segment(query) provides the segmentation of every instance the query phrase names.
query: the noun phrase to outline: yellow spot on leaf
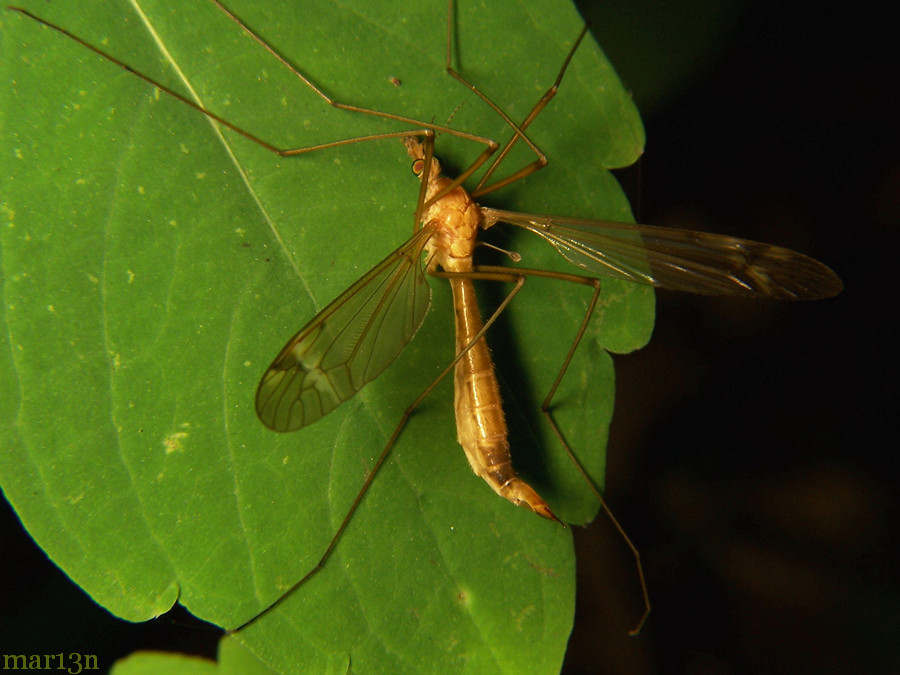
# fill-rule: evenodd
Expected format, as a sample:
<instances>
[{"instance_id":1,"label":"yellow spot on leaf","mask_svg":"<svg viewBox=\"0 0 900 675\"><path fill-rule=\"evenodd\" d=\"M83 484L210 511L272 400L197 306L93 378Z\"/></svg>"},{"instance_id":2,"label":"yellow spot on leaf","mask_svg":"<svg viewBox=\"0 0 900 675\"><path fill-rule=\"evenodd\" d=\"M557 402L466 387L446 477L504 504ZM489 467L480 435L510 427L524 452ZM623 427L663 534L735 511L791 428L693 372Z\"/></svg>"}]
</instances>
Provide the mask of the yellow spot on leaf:
<instances>
[{"instance_id":1,"label":"yellow spot on leaf","mask_svg":"<svg viewBox=\"0 0 900 675\"><path fill-rule=\"evenodd\" d=\"M163 442L166 449L166 454L170 454L174 452L178 452L183 450L183 446L182 441L189 435L185 432L176 432L169 435Z\"/></svg>"},{"instance_id":2,"label":"yellow spot on leaf","mask_svg":"<svg viewBox=\"0 0 900 675\"><path fill-rule=\"evenodd\" d=\"M521 632L523 629L523 625L526 620L529 616L537 611L536 607L533 605L529 605L523 609L515 615L515 623L517 630Z\"/></svg>"}]
</instances>

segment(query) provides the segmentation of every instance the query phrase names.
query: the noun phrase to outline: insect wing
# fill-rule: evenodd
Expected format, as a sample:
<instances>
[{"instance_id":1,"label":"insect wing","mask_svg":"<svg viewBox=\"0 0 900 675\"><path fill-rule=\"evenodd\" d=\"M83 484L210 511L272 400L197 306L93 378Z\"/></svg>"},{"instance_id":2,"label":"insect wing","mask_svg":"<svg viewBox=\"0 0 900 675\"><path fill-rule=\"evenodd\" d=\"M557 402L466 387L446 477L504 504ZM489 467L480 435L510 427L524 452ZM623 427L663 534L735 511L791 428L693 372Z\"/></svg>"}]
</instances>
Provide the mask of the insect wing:
<instances>
[{"instance_id":1,"label":"insect wing","mask_svg":"<svg viewBox=\"0 0 900 675\"><path fill-rule=\"evenodd\" d=\"M842 291L842 282L830 268L807 256L785 248L723 235L610 221L555 217L482 208L488 228L496 222L503 222L528 229L551 243L567 260L593 273L674 290L717 295L738 295L774 298L784 300L807 300L831 297Z\"/></svg>"},{"instance_id":2,"label":"insect wing","mask_svg":"<svg viewBox=\"0 0 900 675\"><path fill-rule=\"evenodd\" d=\"M258 388L256 400L257 415L265 425L276 431L293 431L314 422L351 397L367 383L379 375L399 354L420 327L430 303L430 290L422 268L421 253L431 233L427 230L421 230L367 273L318 314L286 344L264 375Z\"/></svg>"}]
</instances>

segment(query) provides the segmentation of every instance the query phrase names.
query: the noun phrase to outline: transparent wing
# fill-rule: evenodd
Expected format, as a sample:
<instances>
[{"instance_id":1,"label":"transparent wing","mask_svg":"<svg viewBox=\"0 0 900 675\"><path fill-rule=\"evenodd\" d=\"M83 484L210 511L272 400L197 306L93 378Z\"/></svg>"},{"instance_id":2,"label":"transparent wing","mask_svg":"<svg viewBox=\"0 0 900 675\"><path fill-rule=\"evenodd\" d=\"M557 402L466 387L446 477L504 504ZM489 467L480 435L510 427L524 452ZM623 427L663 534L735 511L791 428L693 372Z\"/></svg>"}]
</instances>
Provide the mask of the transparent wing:
<instances>
[{"instance_id":1,"label":"transparent wing","mask_svg":"<svg viewBox=\"0 0 900 675\"><path fill-rule=\"evenodd\" d=\"M259 385L256 398L256 412L265 425L276 431L292 431L312 423L330 412L380 374L399 354L420 327L430 302L430 291L422 267L421 252L432 232L424 228L367 273L318 314L286 344L264 375Z\"/></svg>"},{"instance_id":2,"label":"transparent wing","mask_svg":"<svg viewBox=\"0 0 900 675\"><path fill-rule=\"evenodd\" d=\"M502 222L525 228L546 239L569 261L594 273L674 290L702 293L768 297L785 300L807 300L831 297L842 291L842 282L830 268L807 256L782 247L715 234L608 221L556 217L482 208L486 227Z\"/></svg>"}]
</instances>

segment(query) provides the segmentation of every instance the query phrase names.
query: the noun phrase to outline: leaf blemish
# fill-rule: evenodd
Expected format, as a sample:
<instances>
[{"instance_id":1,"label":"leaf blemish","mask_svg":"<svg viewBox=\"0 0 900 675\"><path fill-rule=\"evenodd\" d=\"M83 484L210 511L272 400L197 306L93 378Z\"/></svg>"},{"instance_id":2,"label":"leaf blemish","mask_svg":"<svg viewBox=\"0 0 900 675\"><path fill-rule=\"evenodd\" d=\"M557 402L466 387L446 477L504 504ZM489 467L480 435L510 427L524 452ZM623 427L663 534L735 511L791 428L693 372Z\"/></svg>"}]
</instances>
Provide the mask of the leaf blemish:
<instances>
[{"instance_id":1,"label":"leaf blemish","mask_svg":"<svg viewBox=\"0 0 900 675\"><path fill-rule=\"evenodd\" d=\"M179 451L183 450L183 446L182 441L189 435L185 432L175 432L164 439L163 444L165 446L167 455Z\"/></svg>"},{"instance_id":2,"label":"leaf blemish","mask_svg":"<svg viewBox=\"0 0 900 675\"><path fill-rule=\"evenodd\" d=\"M523 628L523 623L529 616L537 611L536 607L533 604L524 608L517 614L515 618L515 622L517 630L521 632Z\"/></svg>"}]
</instances>

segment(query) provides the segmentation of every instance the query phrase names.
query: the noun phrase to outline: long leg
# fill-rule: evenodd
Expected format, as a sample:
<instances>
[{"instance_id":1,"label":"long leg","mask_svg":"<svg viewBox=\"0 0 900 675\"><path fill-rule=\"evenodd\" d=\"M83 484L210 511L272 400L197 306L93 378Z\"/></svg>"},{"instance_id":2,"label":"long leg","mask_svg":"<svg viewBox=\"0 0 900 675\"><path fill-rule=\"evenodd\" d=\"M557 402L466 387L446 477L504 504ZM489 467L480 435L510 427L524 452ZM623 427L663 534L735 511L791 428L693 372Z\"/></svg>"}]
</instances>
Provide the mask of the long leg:
<instances>
[{"instance_id":1,"label":"long leg","mask_svg":"<svg viewBox=\"0 0 900 675\"><path fill-rule=\"evenodd\" d=\"M514 130L515 134L494 159L471 193L473 197L478 197L513 183L543 168L548 162L545 154L524 132L532 122L556 94L571 60L590 27L585 25L573 44L563 62L553 84L537 102L521 124L517 125L509 116L475 85L460 74L452 64L453 9L455 5L450 1L448 9L446 59L446 72L480 98ZM495 171L515 145L521 138L537 156L535 160L505 178L486 186L486 184Z\"/></svg>"},{"instance_id":2,"label":"long leg","mask_svg":"<svg viewBox=\"0 0 900 675\"><path fill-rule=\"evenodd\" d=\"M446 72L480 98L514 131L514 135L493 161L471 194L476 197L493 191L517 181L537 171L546 165L548 161L541 149L525 134L525 130L556 94L571 60L590 27L585 25L567 54L553 84L537 102L521 125L517 125L497 104L456 70L452 66L452 46L454 1L448 0L446 59ZM498 145L492 140L431 123L425 123L406 117L338 101L333 98L300 71L218 0L210 0L247 34L311 89L327 104L333 108L375 116L416 125L435 132L440 131L485 144L486 148L472 164L454 179L451 186L434 196L428 204L432 203L473 175L497 149ZM523 140L537 156L533 162L491 185L485 185L519 139ZM288 155L355 142L391 137L391 135L377 134L344 141L291 151ZM415 134L418 130L409 130L405 135Z\"/></svg>"},{"instance_id":3,"label":"long leg","mask_svg":"<svg viewBox=\"0 0 900 675\"><path fill-rule=\"evenodd\" d=\"M614 515L594 482L572 449L552 415L552 400L571 362L575 352L583 337L596 306L600 291L600 280L595 280L594 290L584 317L559 372L541 406L541 411L565 451L599 501L601 506L633 556L644 603L644 612L635 627L628 633L633 636L639 633L651 610L649 595L639 551Z\"/></svg>"},{"instance_id":4,"label":"long leg","mask_svg":"<svg viewBox=\"0 0 900 675\"><path fill-rule=\"evenodd\" d=\"M562 365L547 395L541 405L541 411L568 456L600 503L602 508L633 555L644 604L644 611L638 622L628 634L635 635L639 633L651 610L649 595L639 551L627 534L607 504L598 488L572 449L552 415L552 401L583 337L595 310L601 289L601 284L599 279L579 275L524 268L508 268L493 266L477 266L474 272L465 276L478 279L507 281L512 271L523 277L530 276L554 279L591 286L593 290L587 309ZM505 308L509 301L508 297L499 309ZM493 322L497 312L490 320Z\"/></svg>"},{"instance_id":5,"label":"long leg","mask_svg":"<svg viewBox=\"0 0 900 675\"><path fill-rule=\"evenodd\" d=\"M238 126L194 101L86 41L62 27L45 20L23 8L14 6L7 7L59 33L167 94L271 152L283 157L293 156L330 148L368 141L403 137L417 132L424 133L428 130L443 132L483 144L486 148L473 164L475 168L468 171L468 176L479 168L497 149L498 144L490 139L436 124L423 122L406 117L339 103L331 100L297 70L216 0L212 0L250 35L293 72L298 77L334 107L368 114L410 124L417 128L402 131L373 134L297 148L284 148L269 142Z\"/></svg>"},{"instance_id":6,"label":"long leg","mask_svg":"<svg viewBox=\"0 0 900 675\"><path fill-rule=\"evenodd\" d=\"M299 588L323 568L366 494L379 470L385 461L411 416L422 402L431 392L453 369L459 360L463 358L466 352L481 339L522 288L525 281L525 275L512 273L504 268L497 268L475 276L478 278L501 281L514 282L515 286L464 350L459 353L405 410L389 439L350 506L340 525L316 565L277 599L244 623L229 632L233 634L241 631L253 624L280 605ZM438 272L433 275L439 277L470 276Z\"/></svg>"},{"instance_id":7,"label":"long leg","mask_svg":"<svg viewBox=\"0 0 900 675\"><path fill-rule=\"evenodd\" d=\"M472 272L458 273L436 271L431 274L439 278L462 277L481 280L516 283L512 289L469 343L421 393L406 409L321 557L313 568L275 601L249 620L231 632L238 632L251 625L278 606L297 589L301 587L324 566L350 522L372 483L413 413L434 388L451 372L457 363L486 333L522 288L527 277L531 276L554 279L591 286L593 291L587 310L563 364L542 406L542 411L567 454L587 483L634 556L645 605L645 612L631 634L635 635L639 632L650 610L649 598L639 553L604 500L602 495L565 439L550 412L550 404L592 317L600 292L600 280L579 275L524 268L508 268L500 266L478 266Z\"/></svg>"},{"instance_id":8,"label":"long leg","mask_svg":"<svg viewBox=\"0 0 900 675\"><path fill-rule=\"evenodd\" d=\"M590 286L594 289L585 315L563 365L541 408L568 455L587 482L612 522L634 554L645 603L645 612L639 623L630 633L637 635L649 611L650 605L639 555L637 550L605 502L601 494L566 441L549 412L549 404L553 397L592 316L600 291L600 280L579 275L524 268L510 268L484 265L476 267L473 272L461 273L434 271L431 275L440 278L464 277L481 280L514 283L513 289L509 292L469 343L438 375L405 410L391 435L318 562L298 581L272 603L229 633L240 632L271 612L322 569L332 553L413 413L438 384L449 374L464 356L487 332L523 287L528 276L556 279Z\"/></svg>"},{"instance_id":9,"label":"long leg","mask_svg":"<svg viewBox=\"0 0 900 675\"><path fill-rule=\"evenodd\" d=\"M516 272L524 275L555 279L592 286L593 290L587 309L563 363L547 395L541 405L541 411L566 453L599 501L604 511L633 555L645 607L643 614L630 634L635 636L639 633L651 610L648 591L639 552L605 501L600 491L568 443L552 415L552 401L593 316L601 289L600 280L585 276L531 269L515 268ZM473 277L484 279L490 279L501 270L512 271L507 268L490 266L477 266Z\"/></svg>"},{"instance_id":10,"label":"long leg","mask_svg":"<svg viewBox=\"0 0 900 675\"><path fill-rule=\"evenodd\" d=\"M173 98L205 115L263 148L283 158L362 142L395 138L422 133L428 131L445 133L484 145L484 149L472 163L454 179L452 185L429 200L429 205L473 175L496 153L500 146L492 139L430 122L425 122L401 115L380 111L335 100L292 64L218 0L210 0L248 35L330 106L334 108L409 124L413 127L402 131L371 134L302 147L283 147L262 138L209 110L200 103L180 93L61 27L17 6L8 7L61 34L146 82ZM488 104L515 133L490 166L479 182L472 195L477 196L499 189L533 173L547 164L547 158L534 142L525 134L525 130L555 94L571 59L587 31L587 25L576 40L564 61L555 82L535 105L522 124L518 125L494 102L453 68L451 62L451 46L453 3L449 0L446 71ZM520 138L538 155L536 160L501 180L485 187L487 181Z\"/></svg>"}]
</instances>

